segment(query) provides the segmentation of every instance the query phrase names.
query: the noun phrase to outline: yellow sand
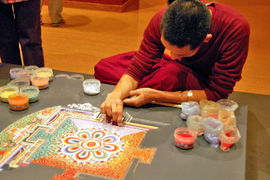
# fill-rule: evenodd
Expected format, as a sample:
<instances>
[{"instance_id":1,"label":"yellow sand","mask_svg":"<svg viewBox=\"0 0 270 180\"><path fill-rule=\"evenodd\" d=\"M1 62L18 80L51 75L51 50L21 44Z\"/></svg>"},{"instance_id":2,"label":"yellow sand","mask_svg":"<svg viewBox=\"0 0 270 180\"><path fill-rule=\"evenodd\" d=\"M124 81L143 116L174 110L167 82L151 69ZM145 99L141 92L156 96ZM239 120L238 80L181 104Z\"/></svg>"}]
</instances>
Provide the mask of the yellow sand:
<instances>
[{"instance_id":1,"label":"yellow sand","mask_svg":"<svg viewBox=\"0 0 270 180\"><path fill-rule=\"evenodd\" d=\"M17 92L13 91L5 91L1 94L1 98L7 99L9 96Z\"/></svg>"}]
</instances>

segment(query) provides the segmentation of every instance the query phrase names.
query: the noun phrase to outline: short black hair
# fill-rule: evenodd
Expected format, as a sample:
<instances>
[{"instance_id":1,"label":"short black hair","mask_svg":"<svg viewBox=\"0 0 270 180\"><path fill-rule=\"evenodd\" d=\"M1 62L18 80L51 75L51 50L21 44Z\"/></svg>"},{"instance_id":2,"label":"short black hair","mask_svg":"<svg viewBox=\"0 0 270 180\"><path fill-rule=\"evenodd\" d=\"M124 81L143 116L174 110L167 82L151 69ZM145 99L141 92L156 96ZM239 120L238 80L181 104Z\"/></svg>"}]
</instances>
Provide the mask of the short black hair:
<instances>
[{"instance_id":1,"label":"short black hair","mask_svg":"<svg viewBox=\"0 0 270 180\"><path fill-rule=\"evenodd\" d=\"M187 45L191 45L191 49L195 49L202 43L210 29L211 25L211 14L208 8L205 4L198 0L176 0L169 5L162 18L161 25L161 30L163 34L164 39L170 43L171 45L175 45L179 47L183 47Z\"/></svg>"},{"instance_id":2,"label":"short black hair","mask_svg":"<svg viewBox=\"0 0 270 180\"><path fill-rule=\"evenodd\" d=\"M168 4L170 4L176 0L168 0Z\"/></svg>"}]
</instances>

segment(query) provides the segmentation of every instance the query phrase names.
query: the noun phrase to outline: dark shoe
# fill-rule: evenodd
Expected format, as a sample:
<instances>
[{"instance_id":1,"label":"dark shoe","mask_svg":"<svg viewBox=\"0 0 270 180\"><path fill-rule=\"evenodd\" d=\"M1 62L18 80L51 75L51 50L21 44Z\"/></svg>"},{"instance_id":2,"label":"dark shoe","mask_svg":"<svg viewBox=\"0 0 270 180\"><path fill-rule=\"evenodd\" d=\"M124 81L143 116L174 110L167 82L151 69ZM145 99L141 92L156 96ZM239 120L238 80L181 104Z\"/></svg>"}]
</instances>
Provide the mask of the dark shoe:
<instances>
[{"instance_id":1,"label":"dark shoe","mask_svg":"<svg viewBox=\"0 0 270 180\"><path fill-rule=\"evenodd\" d=\"M57 23L51 23L51 26L54 27L58 27L66 23L65 22L63 19L59 22Z\"/></svg>"}]
</instances>

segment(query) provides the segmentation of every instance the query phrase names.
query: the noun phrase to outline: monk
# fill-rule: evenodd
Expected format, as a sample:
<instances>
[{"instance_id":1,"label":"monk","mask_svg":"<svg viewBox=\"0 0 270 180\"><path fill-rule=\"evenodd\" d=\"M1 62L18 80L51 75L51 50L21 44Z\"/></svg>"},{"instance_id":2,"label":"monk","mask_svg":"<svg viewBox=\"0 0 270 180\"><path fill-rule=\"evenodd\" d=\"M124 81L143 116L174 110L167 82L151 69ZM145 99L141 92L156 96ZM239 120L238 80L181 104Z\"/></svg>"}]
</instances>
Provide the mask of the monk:
<instances>
[{"instance_id":1,"label":"monk","mask_svg":"<svg viewBox=\"0 0 270 180\"><path fill-rule=\"evenodd\" d=\"M143 39L138 51L125 53L101 60L95 67L95 77L105 83L117 84L114 90L109 94L104 102L100 106L102 113L106 113L108 121L121 126L122 122L123 106L126 105L138 107L153 101L160 102L175 103L179 103L187 101L198 101L205 99L216 101L223 98L227 98L230 93L232 93L236 82L241 79L241 72L247 57L248 52L250 29L249 25L245 18L238 12L229 6L215 2L211 3L207 3L197 0L176 0L166 8L160 11L153 17L145 30ZM165 49L170 51L170 56L164 53Z\"/></svg>"}]
</instances>

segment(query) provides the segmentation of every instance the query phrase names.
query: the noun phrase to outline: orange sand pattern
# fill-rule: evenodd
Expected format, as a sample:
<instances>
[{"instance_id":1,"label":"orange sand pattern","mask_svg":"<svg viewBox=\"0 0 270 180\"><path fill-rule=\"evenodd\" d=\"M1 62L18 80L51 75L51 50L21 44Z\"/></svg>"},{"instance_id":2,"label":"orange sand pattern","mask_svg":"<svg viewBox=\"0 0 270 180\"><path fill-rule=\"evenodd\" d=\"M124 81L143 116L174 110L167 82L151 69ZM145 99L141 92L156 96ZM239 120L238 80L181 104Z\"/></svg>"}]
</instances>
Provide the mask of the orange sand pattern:
<instances>
[{"instance_id":1,"label":"orange sand pattern","mask_svg":"<svg viewBox=\"0 0 270 180\"><path fill-rule=\"evenodd\" d=\"M57 136L59 135L63 136L67 132L74 132L78 127L74 125L74 121L78 120L93 124L94 123L102 123L104 119L104 115L97 113L81 112L57 106L56 107L48 108L29 115L13 123L0 133L0 168L5 164L9 164L10 168L26 167L31 163L40 164L64 169L64 173L61 175L55 175L52 179L59 180L73 180L80 179L79 174L106 178L111 179L125 179L126 176L135 158L139 159L137 164L142 163L151 164L153 158L157 149L156 148L142 149L141 150L140 145L149 128L142 130L144 125L141 125L140 131L136 130L131 134L120 137L119 134L120 141L123 142L124 148L118 153L103 161L94 162L79 162L64 155L51 147L57 147L58 140L52 137L62 138ZM102 127L102 131L107 130ZM39 154L35 152L40 151Z\"/></svg>"},{"instance_id":2,"label":"orange sand pattern","mask_svg":"<svg viewBox=\"0 0 270 180\"><path fill-rule=\"evenodd\" d=\"M53 179L56 180L77 180L79 174L85 174L110 178L119 179L124 179L133 161L133 158L140 158L139 162L144 163L150 164L153 158L157 148L145 149L140 149L139 146L146 133L145 131L141 132L121 137L121 140L125 141L126 146L124 151L117 157L112 160L96 164L87 163L85 164L81 164L74 161L67 160L67 159L59 154L37 159L32 161L34 163L50 166L61 168L65 169L65 172L61 175L55 175Z\"/></svg>"}]
</instances>

